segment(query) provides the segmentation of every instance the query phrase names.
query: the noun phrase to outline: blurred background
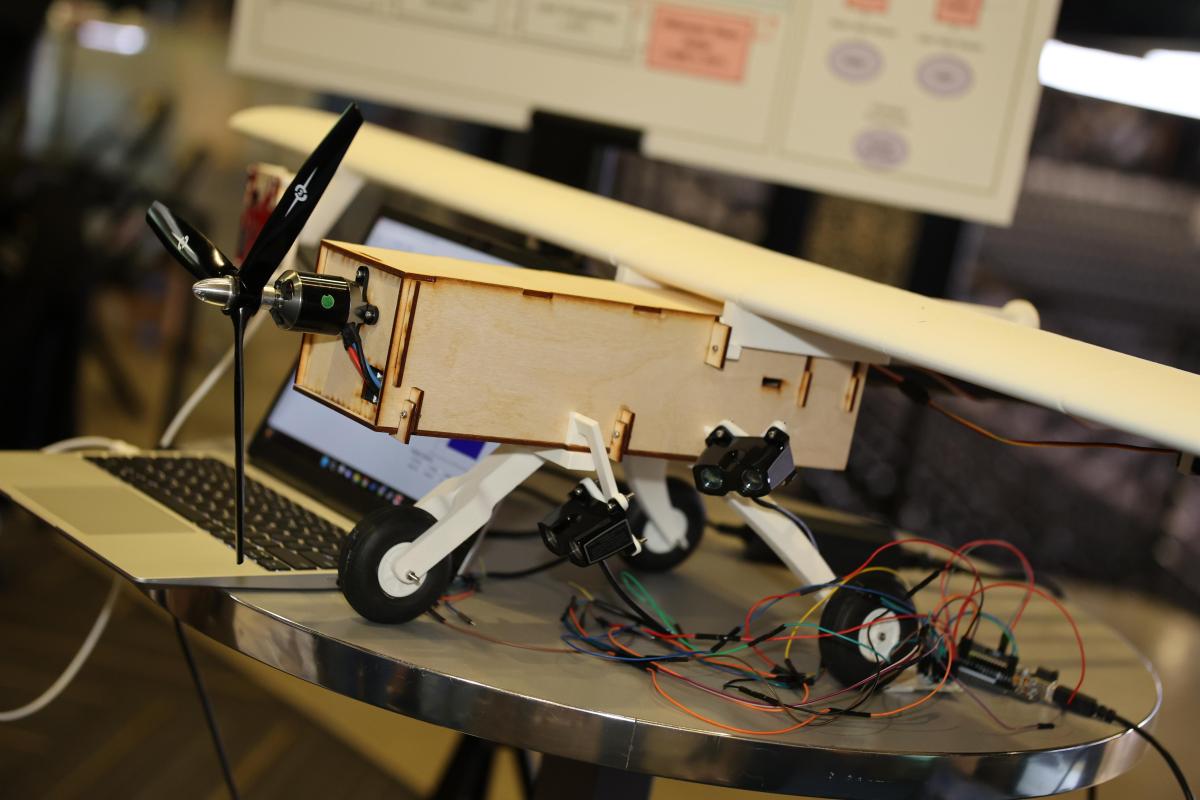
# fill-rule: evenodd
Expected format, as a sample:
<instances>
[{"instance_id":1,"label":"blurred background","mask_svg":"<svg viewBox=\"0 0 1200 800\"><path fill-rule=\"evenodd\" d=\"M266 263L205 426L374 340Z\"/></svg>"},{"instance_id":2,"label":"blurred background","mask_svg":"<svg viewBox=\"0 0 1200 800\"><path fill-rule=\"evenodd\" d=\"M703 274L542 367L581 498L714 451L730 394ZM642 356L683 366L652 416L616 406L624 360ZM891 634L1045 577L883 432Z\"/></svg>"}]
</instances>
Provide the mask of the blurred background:
<instances>
[{"instance_id":1,"label":"blurred background","mask_svg":"<svg viewBox=\"0 0 1200 800\"><path fill-rule=\"evenodd\" d=\"M286 103L338 108L343 100L234 74L226 66L232 3L175 0L111 4L28 0L0 10L5 62L0 120L0 321L8 341L24 341L1 356L7 383L24 390L3 392L0 448L33 448L77 433L103 433L148 446L182 399L224 350L223 321L189 303L187 275L169 263L141 219L148 201L158 197L190 218L227 251L236 251L245 170L252 161L293 159L229 132L225 120L235 110L257 104ZM367 106L368 119L833 267L931 295L999 305L1015 297L1035 303L1045 329L1190 371L1199 371L1200 121L1048 89L1042 94L1029 161L1012 227L992 227L646 159L615 136L558 137L552 120L531 135L401 109ZM1200 487L1176 473L1168 458L1101 451L1056 451L1001 447L911 404L882 380L868 390L849 468L845 473L805 472L802 489L821 502L945 540L1000 535L1025 549L1038 569L1142 587L1189 605L1200 597ZM1177 2L1065 1L1056 38L1118 53L1188 48L1200 33L1200 9ZM1112 438L1112 432L1047 411L986 396L951 400L959 411L996 430L1028 438ZM228 431L219 406L194 424L193 436L218 435ZM586 152L556 152L560 140Z\"/></svg>"},{"instance_id":2,"label":"blurred background","mask_svg":"<svg viewBox=\"0 0 1200 800\"><path fill-rule=\"evenodd\" d=\"M269 102L339 108L344 99L233 74L227 67L232 1L150 0L138 3L23 0L0 4L0 326L6 346L0 354L0 448L35 448L75 434L100 434L151 447L167 419L228 346L224 319L195 311L186 274L168 260L142 220L148 201L159 198L204 229L225 251L235 251L247 164L260 160L293 164L292 157L231 134L225 122L234 110ZM1200 120L1046 88L1043 92L1014 222L1009 228L984 225L658 161L608 135L563 159L556 159L552 139L402 109L367 105L367 119L848 272L932 295L995 305L1023 297L1039 308L1042 328L1193 372L1200 372ZM1200 482L1177 474L1172 460L1135 453L1004 448L913 404L885 381L872 381L866 394L849 466L844 473L805 471L794 491L822 503L951 543L985 536L1009 539L1028 553L1039 572L1143 590L1184 611L1200 602ZM1200 48L1200 5L1169 0L1063 0L1055 39L1118 53L1141 54L1156 48L1189 51ZM1090 423L965 388L945 403L994 430L1025 438L1109 440L1115 435ZM188 439L228 435L227 392L218 389L185 431ZM293 340L267 329L254 346L280 363L263 381L263 403L288 367Z\"/></svg>"}]
</instances>

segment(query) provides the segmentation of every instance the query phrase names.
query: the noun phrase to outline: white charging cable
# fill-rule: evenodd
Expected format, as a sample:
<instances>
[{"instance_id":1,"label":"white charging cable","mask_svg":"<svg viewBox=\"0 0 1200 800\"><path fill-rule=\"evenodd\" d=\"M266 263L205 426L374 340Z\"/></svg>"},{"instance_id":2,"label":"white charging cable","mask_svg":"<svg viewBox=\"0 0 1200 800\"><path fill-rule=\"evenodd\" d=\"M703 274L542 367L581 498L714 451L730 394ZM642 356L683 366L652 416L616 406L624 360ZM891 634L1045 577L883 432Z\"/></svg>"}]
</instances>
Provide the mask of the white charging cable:
<instances>
[{"instance_id":1,"label":"white charging cable","mask_svg":"<svg viewBox=\"0 0 1200 800\"><path fill-rule=\"evenodd\" d=\"M234 356L234 349L232 345L181 406L164 431L158 442L158 449L169 449L173 444L181 428L197 406L207 395L232 364ZM243 346L251 339L269 314L261 313L254 316L246 328L243 339Z\"/></svg>"},{"instance_id":2,"label":"white charging cable","mask_svg":"<svg viewBox=\"0 0 1200 800\"><path fill-rule=\"evenodd\" d=\"M25 705L9 711L0 711L0 723L18 721L37 713L56 699L74 679L83 665L90 656L104 631L109 621L118 596L121 583L121 577L114 577L111 587L100 612L80 648L62 673L49 688L38 697Z\"/></svg>"},{"instance_id":3,"label":"white charging cable","mask_svg":"<svg viewBox=\"0 0 1200 800\"><path fill-rule=\"evenodd\" d=\"M19 721L35 714L57 699L74 679L91 654L107 626L116 603L122 581L119 576L114 576L109 592L96 619L78 651L61 674L41 695L25 705L12 710L0 711L0 723ZM43 448L45 453L59 453L84 449L103 449L115 452L135 452L136 448L125 442L105 437L93 436L81 436L54 443Z\"/></svg>"}]
</instances>

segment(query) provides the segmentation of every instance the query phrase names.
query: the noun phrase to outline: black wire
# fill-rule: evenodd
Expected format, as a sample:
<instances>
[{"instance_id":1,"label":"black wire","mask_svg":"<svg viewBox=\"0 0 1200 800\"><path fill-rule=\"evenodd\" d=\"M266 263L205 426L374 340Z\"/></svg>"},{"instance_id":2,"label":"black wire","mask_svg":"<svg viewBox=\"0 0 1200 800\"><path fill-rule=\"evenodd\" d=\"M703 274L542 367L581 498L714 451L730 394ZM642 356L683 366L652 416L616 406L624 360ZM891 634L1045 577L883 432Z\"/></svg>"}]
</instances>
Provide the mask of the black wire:
<instances>
[{"instance_id":1,"label":"black wire","mask_svg":"<svg viewBox=\"0 0 1200 800\"><path fill-rule=\"evenodd\" d=\"M239 800L239 795L212 706L181 622L177 619L173 619L174 628L201 704L224 779L230 796L232 800Z\"/></svg>"},{"instance_id":2,"label":"black wire","mask_svg":"<svg viewBox=\"0 0 1200 800\"><path fill-rule=\"evenodd\" d=\"M497 572L489 571L483 576L487 578L504 579L516 579L525 577L548 570L562 564L567 561L567 556L562 556L534 566L520 570L505 572ZM488 535L493 535L490 531Z\"/></svg>"},{"instance_id":3,"label":"black wire","mask_svg":"<svg viewBox=\"0 0 1200 800\"><path fill-rule=\"evenodd\" d=\"M621 599L640 621L659 633L670 633L663 624L656 620L641 607L623 588L613 574L606 561L600 561L599 565L607 580Z\"/></svg>"},{"instance_id":4,"label":"black wire","mask_svg":"<svg viewBox=\"0 0 1200 800\"><path fill-rule=\"evenodd\" d=\"M1137 734L1147 741L1163 758L1172 772L1179 785L1184 797L1188 800L1196 800L1194 795L1181 768L1172 756L1154 736L1134 723L1118 715L1113 714L1113 720Z\"/></svg>"}]
</instances>

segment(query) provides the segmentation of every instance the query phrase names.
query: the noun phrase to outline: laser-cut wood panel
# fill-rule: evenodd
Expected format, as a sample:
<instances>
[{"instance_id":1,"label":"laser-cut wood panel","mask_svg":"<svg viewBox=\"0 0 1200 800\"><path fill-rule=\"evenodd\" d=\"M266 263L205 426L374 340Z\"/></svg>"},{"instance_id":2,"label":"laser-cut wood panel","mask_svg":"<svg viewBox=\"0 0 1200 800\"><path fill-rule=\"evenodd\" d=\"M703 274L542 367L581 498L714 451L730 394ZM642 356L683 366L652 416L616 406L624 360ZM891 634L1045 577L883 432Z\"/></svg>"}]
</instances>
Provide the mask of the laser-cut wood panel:
<instances>
[{"instance_id":1,"label":"laser-cut wood panel","mask_svg":"<svg viewBox=\"0 0 1200 800\"><path fill-rule=\"evenodd\" d=\"M371 267L371 300L381 307L380 324L363 329L370 359L386 357L386 382L378 407L364 408L360 382L335 337L307 337L301 389L372 426L404 436L415 434L480 439L554 447L566 446L569 412L583 412L623 438L622 453L692 460L703 448L705 429L728 417L753 434L779 419L788 424L797 465L837 469L845 466L862 390L861 368L854 363L744 348L740 357L715 368L710 354L721 306L674 291L625 286L608 281L435 258L326 242L319 262L321 271L350 276L360 263ZM633 423L618 426L627 408ZM410 402L418 389L421 403Z\"/></svg>"}]
</instances>

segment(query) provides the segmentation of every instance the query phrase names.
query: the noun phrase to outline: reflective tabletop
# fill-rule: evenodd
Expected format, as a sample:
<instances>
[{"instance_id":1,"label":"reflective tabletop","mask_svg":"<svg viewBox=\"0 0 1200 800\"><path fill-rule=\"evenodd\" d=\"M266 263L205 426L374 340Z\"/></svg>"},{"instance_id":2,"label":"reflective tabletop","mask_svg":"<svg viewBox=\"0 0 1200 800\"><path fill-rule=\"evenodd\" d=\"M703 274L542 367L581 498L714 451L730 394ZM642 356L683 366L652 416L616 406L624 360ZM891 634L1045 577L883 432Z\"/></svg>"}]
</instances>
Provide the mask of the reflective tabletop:
<instances>
[{"instance_id":1,"label":"reflective tabletop","mask_svg":"<svg viewBox=\"0 0 1200 800\"><path fill-rule=\"evenodd\" d=\"M645 670L585 656L521 649L466 635L427 616L398 627L362 621L337 592L243 591L180 587L146 590L172 614L204 634L270 666L362 702L500 743L620 770L760 791L840 798L974 798L1042 796L1103 782L1129 769L1144 750L1142 740L1117 728L986 692L947 691L907 713L883 719L845 718L780 735L758 736L721 730L683 713L655 691ZM647 589L687 630L723 632L737 625L756 598L793 589L796 580L784 568L745 561L739 540L709 531L698 551L672 573L640 575ZM569 598L581 592L569 580L599 595L612 596L599 571L566 565L520 580L483 579L481 591L457 604L484 636L527 645L563 649L561 617ZM1157 712L1162 691L1153 670L1132 646L1110 629L1074 609L1087 650L1085 691L1132 720L1145 721ZM1079 656L1071 630L1054 606L1035 597L1015 631L1022 663L1059 669L1067 686L1079 675ZM786 726L784 715L746 709L664 677L663 689L698 713L736 728L764 730ZM550 556L536 540L494 539L483 544L479 566L501 571L536 564ZM806 597L773 606L756 632L799 617L812 601ZM884 710L909 703L920 695L899 687L876 694L861 710ZM999 589L987 593L988 612L1006 618L1024 593ZM802 640L792 650L792 660L801 671L817 670L816 644ZM673 666L716 687L724 681L698 665ZM919 611L931 611L938 596L936 581L916 596ZM838 688L827 676L812 688L815 697ZM1054 724L1050 729L1008 731L1038 722Z\"/></svg>"}]
</instances>

